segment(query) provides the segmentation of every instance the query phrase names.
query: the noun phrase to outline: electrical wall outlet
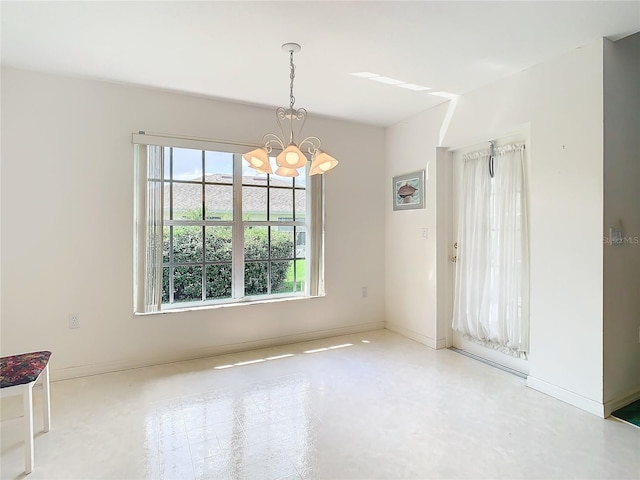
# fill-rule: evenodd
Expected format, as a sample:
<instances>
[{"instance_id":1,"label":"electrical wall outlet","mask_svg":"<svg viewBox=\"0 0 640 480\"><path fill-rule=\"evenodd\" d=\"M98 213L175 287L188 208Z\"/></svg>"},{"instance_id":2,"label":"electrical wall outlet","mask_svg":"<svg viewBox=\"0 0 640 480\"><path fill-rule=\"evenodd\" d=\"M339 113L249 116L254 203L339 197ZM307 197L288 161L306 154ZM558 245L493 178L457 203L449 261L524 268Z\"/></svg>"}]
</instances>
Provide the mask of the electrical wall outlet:
<instances>
[{"instance_id":1,"label":"electrical wall outlet","mask_svg":"<svg viewBox=\"0 0 640 480\"><path fill-rule=\"evenodd\" d=\"M69 323L69 329L76 329L80 328L79 321L79 315L74 313L73 314L69 314L69 319L68 317Z\"/></svg>"},{"instance_id":2,"label":"electrical wall outlet","mask_svg":"<svg viewBox=\"0 0 640 480\"><path fill-rule=\"evenodd\" d=\"M362 298L366 298L368 295L368 287L364 286L363 285L361 292L361 294Z\"/></svg>"}]
</instances>

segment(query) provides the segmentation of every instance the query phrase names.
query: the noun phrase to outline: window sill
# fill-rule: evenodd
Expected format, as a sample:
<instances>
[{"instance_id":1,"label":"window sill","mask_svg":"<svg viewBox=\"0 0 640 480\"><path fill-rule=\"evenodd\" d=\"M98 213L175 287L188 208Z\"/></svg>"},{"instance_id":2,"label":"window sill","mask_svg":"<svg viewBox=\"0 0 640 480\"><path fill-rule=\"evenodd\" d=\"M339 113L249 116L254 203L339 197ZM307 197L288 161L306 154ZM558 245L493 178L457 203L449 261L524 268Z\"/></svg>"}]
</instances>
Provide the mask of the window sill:
<instances>
[{"instance_id":1,"label":"window sill","mask_svg":"<svg viewBox=\"0 0 640 480\"><path fill-rule=\"evenodd\" d=\"M134 312L134 316L138 316L143 317L188 312L193 311L210 310L239 307L243 306L258 305L285 302L307 300L325 297L324 293L323 295L311 296L304 296L277 298L248 300L229 303L213 304L193 306L170 308L156 312Z\"/></svg>"}]
</instances>

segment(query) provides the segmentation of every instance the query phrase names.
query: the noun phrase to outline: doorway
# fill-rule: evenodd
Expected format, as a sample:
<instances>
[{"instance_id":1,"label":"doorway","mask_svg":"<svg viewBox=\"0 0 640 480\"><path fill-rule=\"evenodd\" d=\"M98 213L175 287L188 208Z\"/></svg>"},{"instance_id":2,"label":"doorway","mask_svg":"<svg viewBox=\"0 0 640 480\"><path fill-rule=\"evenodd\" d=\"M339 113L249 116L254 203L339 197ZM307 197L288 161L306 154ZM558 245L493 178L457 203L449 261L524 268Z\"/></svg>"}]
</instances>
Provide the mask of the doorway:
<instances>
[{"instance_id":1,"label":"doorway","mask_svg":"<svg viewBox=\"0 0 640 480\"><path fill-rule=\"evenodd\" d=\"M456 285L456 263L458 251L457 246L459 238L459 222L461 211L463 188L463 173L464 157L479 151L488 150L489 146L488 142L450 150L451 194L451 215L449 244L448 249L450 254L449 259L451 263L449 288L451 293L449 296L452 314L450 318L448 335L450 346L468 353L479 358L516 371L524 375L528 375L529 371L528 361L524 358L519 358L469 339L452 327ZM502 137L494 142L495 147L499 148L516 143L528 143L528 136L525 131ZM528 172L528 161L525 155L525 177Z\"/></svg>"}]
</instances>

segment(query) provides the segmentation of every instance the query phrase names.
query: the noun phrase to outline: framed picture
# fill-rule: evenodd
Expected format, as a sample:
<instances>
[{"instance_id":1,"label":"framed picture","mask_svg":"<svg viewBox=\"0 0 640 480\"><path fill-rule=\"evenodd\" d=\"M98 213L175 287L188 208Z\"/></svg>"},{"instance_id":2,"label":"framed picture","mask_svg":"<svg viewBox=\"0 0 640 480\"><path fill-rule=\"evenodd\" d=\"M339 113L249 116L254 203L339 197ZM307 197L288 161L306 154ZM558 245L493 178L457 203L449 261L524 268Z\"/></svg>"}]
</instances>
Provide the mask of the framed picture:
<instances>
[{"instance_id":1,"label":"framed picture","mask_svg":"<svg viewBox=\"0 0 640 480\"><path fill-rule=\"evenodd\" d=\"M425 173L425 169L420 171L393 177L392 183L393 191L393 210L398 210L421 209L425 207L425 193L424 189Z\"/></svg>"}]
</instances>

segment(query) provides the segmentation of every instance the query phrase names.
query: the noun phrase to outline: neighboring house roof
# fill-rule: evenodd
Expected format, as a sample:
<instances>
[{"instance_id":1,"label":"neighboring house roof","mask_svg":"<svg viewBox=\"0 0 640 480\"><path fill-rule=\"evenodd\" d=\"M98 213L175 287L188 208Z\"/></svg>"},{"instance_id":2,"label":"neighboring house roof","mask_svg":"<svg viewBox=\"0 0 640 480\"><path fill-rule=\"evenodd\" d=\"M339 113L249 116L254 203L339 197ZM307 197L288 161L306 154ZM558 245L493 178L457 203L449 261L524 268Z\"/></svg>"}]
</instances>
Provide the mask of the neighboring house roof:
<instances>
[{"instance_id":1,"label":"neighboring house roof","mask_svg":"<svg viewBox=\"0 0 640 480\"><path fill-rule=\"evenodd\" d=\"M271 212L286 213L291 211L293 190L290 183L276 178L270 177L270 187L288 187L286 188L266 188L267 178L263 176L243 176L243 204L245 212L266 212L266 196L268 191L270 195L270 206ZM230 212L233 201L233 189L231 185L232 179L230 175L216 174L205 175L205 182L215 183L217 184L205 184L206 209L216 212ZM174 210L183 211L200 208L202 200L200 184L194 184L173 182L173 200ZM306 191L302 188L295 188L295 210L299 213L306 211ZM166 184L164 188L164 196L168 198L170 186ZM200 181L197 177L194 181Z\"/></svg>"}]
</instances>

